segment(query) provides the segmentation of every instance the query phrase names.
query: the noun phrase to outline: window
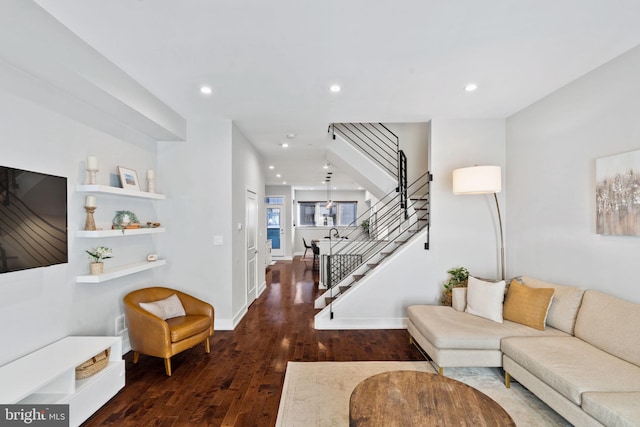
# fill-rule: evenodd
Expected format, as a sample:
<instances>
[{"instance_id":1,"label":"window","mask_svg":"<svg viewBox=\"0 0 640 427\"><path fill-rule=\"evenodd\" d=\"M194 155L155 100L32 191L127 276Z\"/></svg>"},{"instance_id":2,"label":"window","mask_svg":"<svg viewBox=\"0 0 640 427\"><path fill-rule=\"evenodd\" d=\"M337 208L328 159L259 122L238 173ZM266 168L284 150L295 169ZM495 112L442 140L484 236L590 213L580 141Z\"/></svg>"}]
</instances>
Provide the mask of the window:
<instances>
[{"instance_id":1,"label":"window","mask_svg":"<svg viewBox=\"0 0 640 427\"><path fill-rule=\"evenodd\" d=\"M284 197L278 196L268 196L266 197L265 198L265 204L269 204L284 205Z\"/></svg>"},{"instance_id":2,"label":"window","mask_svg":"<svg viewBox=\"0 0 640 427\"><path fill-rule=\"evenodd\" d=\"M356 226L357 202L333 202L332 207L327 207L325 201L320 202L298 202L298 222L300 226Z\"/></svg>"}]
</instances>

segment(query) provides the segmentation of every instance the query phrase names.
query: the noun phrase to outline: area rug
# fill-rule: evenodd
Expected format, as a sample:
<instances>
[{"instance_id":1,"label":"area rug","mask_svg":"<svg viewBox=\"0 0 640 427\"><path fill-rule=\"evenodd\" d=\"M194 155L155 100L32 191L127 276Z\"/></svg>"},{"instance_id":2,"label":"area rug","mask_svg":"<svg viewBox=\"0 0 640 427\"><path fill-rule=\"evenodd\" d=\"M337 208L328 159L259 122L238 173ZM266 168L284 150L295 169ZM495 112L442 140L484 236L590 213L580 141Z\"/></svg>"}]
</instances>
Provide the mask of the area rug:
<instances>
[{"instance_id":1,"label":"area rug","mask_svg":"<svg viewBox=\"0 0 640 427\"><path fill-rule=\"evenodd\" d=\"M320 427L335 426L348 426L349 398L356 385L363 380L379 373L396 370L415 370L436 373L429 362L288 362L276 425L282 427L314 426ZM544 403L519 384L513 382L510 389L505 388L501 371L495 368L447 368L445 375L463 382L483 392L502 406L511 416L518 427L545 427L572 426L568 422L558 415Z\"/></svg>"}]
</instances>

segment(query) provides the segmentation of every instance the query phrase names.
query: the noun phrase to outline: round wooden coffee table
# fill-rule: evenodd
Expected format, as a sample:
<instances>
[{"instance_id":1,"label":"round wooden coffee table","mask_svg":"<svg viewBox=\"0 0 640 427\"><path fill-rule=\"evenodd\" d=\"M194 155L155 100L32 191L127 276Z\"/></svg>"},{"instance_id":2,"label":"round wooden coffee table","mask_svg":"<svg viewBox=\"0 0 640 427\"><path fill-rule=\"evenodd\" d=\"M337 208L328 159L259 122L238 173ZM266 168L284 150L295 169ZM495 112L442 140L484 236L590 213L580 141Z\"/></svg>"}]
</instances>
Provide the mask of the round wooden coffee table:
<instances>
[{"instance_id":1,"label":"round wooden coffee table","mask_svg":"<svg viewBox=\"0 0 640 427\"><path fill-rule=\"evenodd\" d=\"M390 371L367 378L358 384L351 395L349 407L349 423L350 427L399 426L515 426L514 421L504 409L493 400L479 391L459 381L435 374L418 371Z\"/></svg>"}]
</instances>

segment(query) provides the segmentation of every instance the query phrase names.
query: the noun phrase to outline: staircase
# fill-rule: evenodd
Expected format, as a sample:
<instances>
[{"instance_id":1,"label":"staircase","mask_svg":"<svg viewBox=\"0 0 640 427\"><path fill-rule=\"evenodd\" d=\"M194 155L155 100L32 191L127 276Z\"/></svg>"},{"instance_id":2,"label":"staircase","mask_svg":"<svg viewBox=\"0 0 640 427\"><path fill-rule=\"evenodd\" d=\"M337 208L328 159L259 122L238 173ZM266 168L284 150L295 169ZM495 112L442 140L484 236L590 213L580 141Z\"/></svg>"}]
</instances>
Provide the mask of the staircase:
<instances>
[{"instance_id":1,"label":"staircase","mask_svg":"<svg viewBox=\"0 0 640 427\"><path fill-rule=\"evenodd\" d=\"M429 187L433 176L427 172L406 187L407 200L404 200L400 191L392 191L371 208L377 213L370 218L370 226L368 235L362 230L344 229L337 232L339 239L333 240L335 234L331 236L330 253L323 255L322 265L326 268L325 280L328 290L315 301L314 307L318 309L328 309L332 314L332 305L341 295L362 284L367 275L377 268L382 268L404 244L420 236L426 235L425 249L428 249L429 207ZM368 218L358 218L358 222Z\"/></svg>"},{"instance_id":2,"label":"staircase","mask_svg":"<svg viewBox=\"0 0 640 427\"><path fill-rule=\"evenodd\" d=\"M344 295L365 284L368 276L374 269L384 268L403 245L419 236L425 236L424 248L429 249L430 200L429 189L432 176L428 171L409 184L407 180L407 160L403 151L399 149L399 138L382 123L334 123L329 128L330 136L339 143L330 147L329 154L337 157L328 159L339 168L349 170L378 200L367 213L356 220L357 225L369 220L369 230L345 228L330 236L329 253L322 255L323 274L328 290L315 301L315 308L323 310L317 315L323 315L327 309L333 320L333 305Z\"/></svg>"}]
</instances>

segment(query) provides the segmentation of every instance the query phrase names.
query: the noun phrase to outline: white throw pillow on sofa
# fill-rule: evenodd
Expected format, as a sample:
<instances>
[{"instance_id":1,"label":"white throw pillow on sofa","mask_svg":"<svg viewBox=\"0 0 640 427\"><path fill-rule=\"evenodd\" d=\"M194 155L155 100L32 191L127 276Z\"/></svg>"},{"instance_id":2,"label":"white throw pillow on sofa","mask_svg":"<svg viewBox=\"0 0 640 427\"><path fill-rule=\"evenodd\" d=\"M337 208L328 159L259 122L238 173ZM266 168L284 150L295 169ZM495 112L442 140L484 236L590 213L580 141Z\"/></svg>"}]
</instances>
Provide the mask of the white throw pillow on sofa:
<instances>
[{"instance_id":1,"label":"white throw pillow on sofa","mask_svg":"<svg viewBox=\"0 0 640 427\"><path fill-rule=\"evenodd\" d=\"M505 281L493 282L489 282L483 281L469 275L466 299L467 303L465 311L470 314L482 317L499 323L503 323L503 306L505 286Z\"/></svg>"}]
</instances>

